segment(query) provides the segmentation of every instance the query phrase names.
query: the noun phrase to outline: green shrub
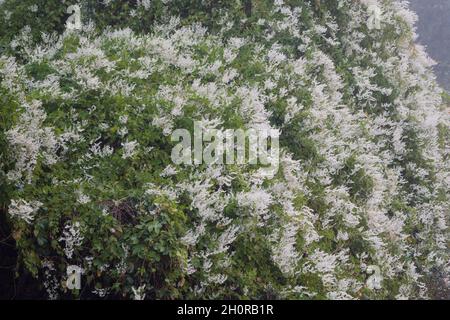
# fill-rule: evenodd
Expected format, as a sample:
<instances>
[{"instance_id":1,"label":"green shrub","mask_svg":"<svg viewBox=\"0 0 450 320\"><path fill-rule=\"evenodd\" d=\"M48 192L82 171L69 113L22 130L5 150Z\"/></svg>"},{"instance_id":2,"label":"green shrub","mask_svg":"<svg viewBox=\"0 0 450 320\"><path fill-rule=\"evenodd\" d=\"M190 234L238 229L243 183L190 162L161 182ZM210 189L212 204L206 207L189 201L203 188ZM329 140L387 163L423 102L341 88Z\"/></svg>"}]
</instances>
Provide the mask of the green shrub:
<instances>
[{"instance_id":1,"label":"green shrub","mask_svg":"<svg viewBox=\"0 0 450 320\"><path fill-rule=\"evenodd\" d=\"M0 86L2 101L0 146L2 153L2 202L7 207L22 264L40 280L52 299L60 296L88 298L93 294L102 297L173 299L178 298L288 298L292 299L427 298L427 280L436 268L446 274L448 257L448 114L442 108L441 93L434 81L424 52L414 46L410 12L391 1L383 1L383 29L374 31L367 28L367 6L349 1L322 1L319 7L308 1L252 1L251 11L246 2L174 1L166 5L154 0L149 11L133 2L115 1L109 5L89 4L82 10L95 21L95 28L64 33L64 5L43 12L56 12L55 21L23 14L8 34L1 34L6 49L0 60ZM193 131L194 121L201 121L206 128L233 129L261 128L281 130L281 150L279 171L270 173L262 165L175 165L170 158L174 145L169 134L178 127ZM65 285L67 267L73 265L83 268L83 291L68 290ZM53 38L40 41L40 31L61 33ZM29 24L29 34L17 36ZM2 4L11 10L14 0ZM26 0L17 12L30 5ZM370 275L378 266L380 274ZM137 7L135 17L128 16Z\"/></svg>"}]
</instances>

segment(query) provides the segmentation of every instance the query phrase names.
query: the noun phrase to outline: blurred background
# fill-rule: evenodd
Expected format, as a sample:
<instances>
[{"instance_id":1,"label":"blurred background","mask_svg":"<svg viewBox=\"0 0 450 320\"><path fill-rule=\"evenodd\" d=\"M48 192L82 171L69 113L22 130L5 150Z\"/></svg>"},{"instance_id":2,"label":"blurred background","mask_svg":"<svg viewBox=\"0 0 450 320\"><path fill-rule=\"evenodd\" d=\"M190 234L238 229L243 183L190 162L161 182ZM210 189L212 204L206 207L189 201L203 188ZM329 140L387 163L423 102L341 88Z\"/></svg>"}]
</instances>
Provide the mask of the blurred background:
<instances>
[{"instance_id":1,"label":"blurred background","mask_svg":"<svg viewBox=\"0 0 450 320\"><path fill-rule=\"evenodd\" d=\"M435 68L435 72L440 83L450 93L450 0L409 0L411 4L411 8L419 15L419 21L417 26L419 37L418 41L427 47L427 52L438 64Z\"/></svg>"}]
</instances>

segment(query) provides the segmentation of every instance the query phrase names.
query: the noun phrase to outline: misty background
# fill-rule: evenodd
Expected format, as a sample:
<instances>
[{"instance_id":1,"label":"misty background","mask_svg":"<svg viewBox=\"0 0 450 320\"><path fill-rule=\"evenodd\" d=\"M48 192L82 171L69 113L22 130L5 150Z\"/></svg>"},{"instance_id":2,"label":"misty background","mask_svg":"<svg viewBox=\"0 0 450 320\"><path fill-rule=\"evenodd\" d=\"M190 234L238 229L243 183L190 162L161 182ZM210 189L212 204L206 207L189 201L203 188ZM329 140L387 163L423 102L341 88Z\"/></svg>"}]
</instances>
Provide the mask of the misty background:
<instances>
[{"instance_id":1,"label":"misty background","mask_svg":"<svg viewBox=\"0 0 450 320\"><path fill-rule=\"evenodd\" d=\"M411 8L418 14L419 18L417 29L419 36L418 42L426 46L428 54L439 64L435 68L435 73L440 83L446 90L450 92L450 0L409 0L411 4Z\"/></svg>"}]
</instances>

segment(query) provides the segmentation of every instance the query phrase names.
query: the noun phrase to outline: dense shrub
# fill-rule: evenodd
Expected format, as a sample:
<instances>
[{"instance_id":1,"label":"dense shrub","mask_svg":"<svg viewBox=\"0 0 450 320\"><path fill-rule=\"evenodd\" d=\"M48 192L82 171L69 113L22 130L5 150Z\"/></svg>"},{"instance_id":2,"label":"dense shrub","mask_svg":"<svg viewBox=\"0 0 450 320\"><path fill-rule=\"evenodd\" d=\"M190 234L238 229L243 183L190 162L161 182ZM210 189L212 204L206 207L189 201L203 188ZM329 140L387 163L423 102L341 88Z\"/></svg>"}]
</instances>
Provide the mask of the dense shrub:
<instances>
[{"instance_id":1,"label":"dense shrub","mask_svg":"<svg viewBox=\"0 0 450 320\"><path fill-rule=\"evenodd\" d=\"M13 40L21 33L26 33L33 42L40 42L43 34L60 34L64 32L68 16L67 9L70 5L79 4L81 8L82 19L85 24L93 23L98 31L110 26L116 28L130 28L137 33L145 33L151 31L155 24L159 23L171 16L179 16L187 23L191 21L201 22L210 27L215 28L215 21L219 19L222 10L226 9L236 17L245 17L245 6L250 1L200 0L174 0L168 5L167 1L159 0L145 1L135 0L131 1L127 0L101 1L91 0L78 1L73 0L5 0L1 2L2 9L0 13L0 22L3 27L0 30L0 50L16 55L19 53Z\"/></svg>"},{"instance_id":2,"label":"dense shrub","mask_svg":"<svg viewBox=\"0 0 450 320\"><path fill-rule=\"evenodd\" d=\"M2 196L7 205L22 264L41 280L51 298L61 296L140 297L164 299L183 298L427 298L427 278L435 271L448 275L448 120L424 50L413 43L413 16L401 2L379 1L384 13L381 31L367 28L367 1L262 1L220 3L220 8L200 0L195 6L183 1L153 1L158 10L147 10L143 2L112 1L101 14L93 4L85 8L98 21L79 32L63 32L64 5L57 6L59 20L37 29L20 26L4 37L7 49L0 61L2 177ZM193 130L193 120L202 121L204 128L263 128L280 130L283 149L278 173L256 165L177 166L169 159L174 145L169 134L178 127ZM76 265L83 269L83 291L69 292L64 286L67 266ZM49 32L55 28L62 35L42 38L36 30ZM378 277L369 276L375 265L382 271ZM133 5L142 13L128 16Z\"/></svg>"}]
</instances>

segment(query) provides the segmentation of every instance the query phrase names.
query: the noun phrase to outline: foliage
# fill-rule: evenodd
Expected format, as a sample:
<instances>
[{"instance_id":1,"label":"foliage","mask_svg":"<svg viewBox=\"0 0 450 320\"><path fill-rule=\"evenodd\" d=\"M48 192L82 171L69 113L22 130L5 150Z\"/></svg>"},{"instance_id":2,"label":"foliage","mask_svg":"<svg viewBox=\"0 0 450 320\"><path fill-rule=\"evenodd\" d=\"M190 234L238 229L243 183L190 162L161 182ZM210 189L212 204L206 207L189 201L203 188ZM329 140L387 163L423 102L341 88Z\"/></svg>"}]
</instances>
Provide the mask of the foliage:
<instances>
[{"instance_id":1,"label":"foliage","mask_svg":"<svg viewBox=\"0 0 450 320\"><path fill-rule=\"evenodd\" d=\"M174 0L146 2L111 1L85 5L86 15L95 21L76 32L64 31L65 5L50 1L37 5L42 21L24 13L1 36L5 49L0 61L2 171L1 198L8 211L22 264L41 280L50 297L113 297L166 299L183 298L288 298L292 299L427 298L428 277L436 270L448 275L448 114L442 106L441 91L434 81L426 54L414 43L413 16L402 2L378 1L384 12L382 30L369 30L367 23L367 1L280 1L224 2ZM282 151L278 173L271 173L259 165L208 165L177 166L172 163L170 133L177 128L193 129L193 120L202 121L204 128L260 128L281 130ZM82 291L71 291L64 287L67 266L76 265L84 269ZM19 14L37 1L23 1L13 15ZM379 266L381 274L371 278L369 266ZM15 1L6 1L2 5L10 11ZM60 34L40 36L54 30ZM55 20L45 18L52 13Z\"/></svg>"}]
</instances>

